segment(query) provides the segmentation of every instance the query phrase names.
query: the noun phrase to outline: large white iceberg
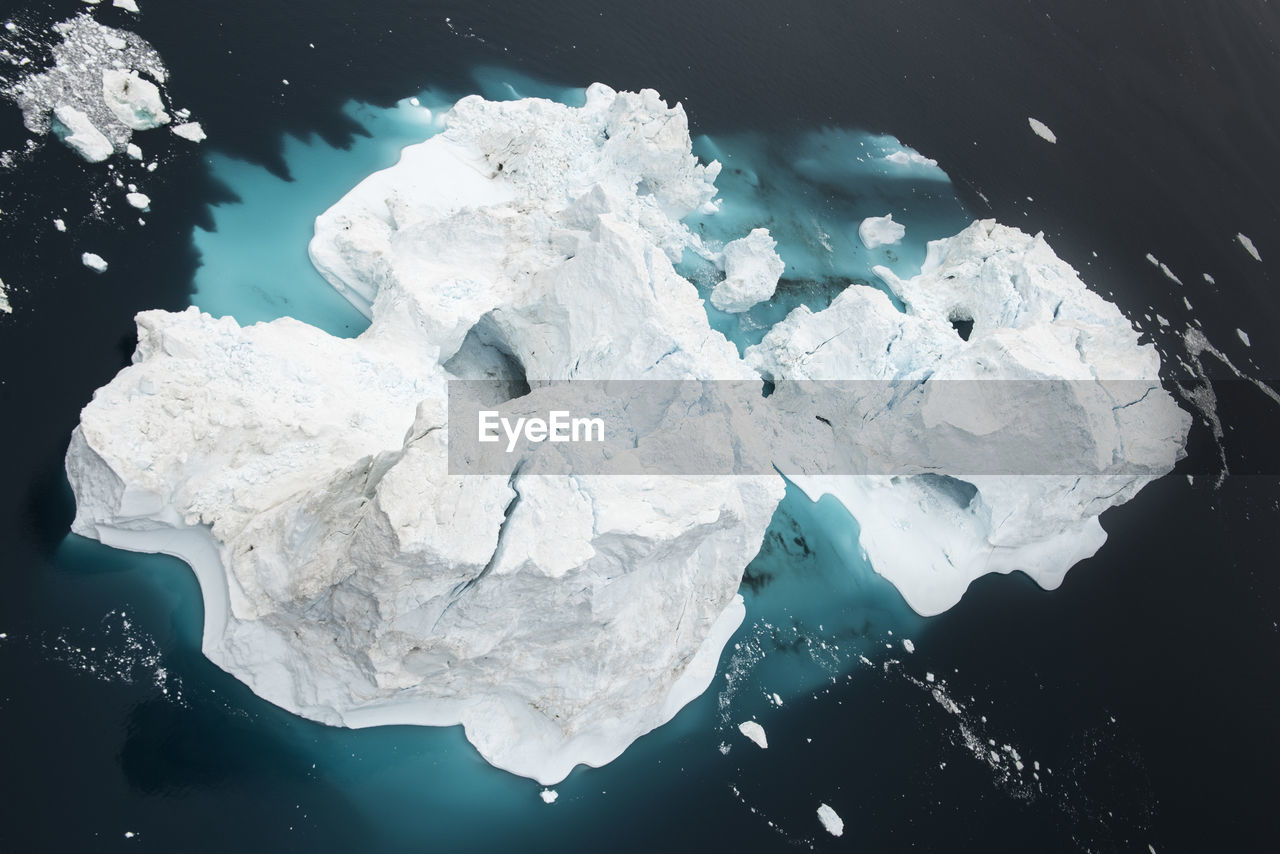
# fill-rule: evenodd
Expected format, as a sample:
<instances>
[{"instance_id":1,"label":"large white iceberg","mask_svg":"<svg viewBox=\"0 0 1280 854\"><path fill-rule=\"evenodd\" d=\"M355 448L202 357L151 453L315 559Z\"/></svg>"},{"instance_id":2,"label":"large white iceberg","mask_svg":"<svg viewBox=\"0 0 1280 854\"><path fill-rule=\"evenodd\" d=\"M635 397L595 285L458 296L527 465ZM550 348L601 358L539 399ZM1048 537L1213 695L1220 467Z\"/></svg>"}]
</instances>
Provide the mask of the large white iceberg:
<instances>
[{"instance_id":1,"label":"large white iceberg","mask_svg":"<svg viewBox=\"0 0 1280 854\"><path fill-rule=\"evenodd\" d=\"M470 97L454 107L446 133L406 150L400 164L363 182L318 221L311 253L325 274L373 317L370 329L355 340L341 340L289 319L247 327L199 313L143 312L135 359L84 411L66 462L79 507L73 530L122 548L174 553L195 566L206 602L205 653L270 701L319 721L356 726L392 723L463 724L468 737L491 763L550 785L581 763L600 765L670 717L710 683L722 648L744 615L738 585L784 490L780 477L686 477L450 476L446 459L445 381L506 371L514 393L527 382L570 378L755 379L729 342L709 328L697 290L671 267L693 237L678 220L709 201L716 171L692 157L685 116L652 93L620 94L595 85L581 110L539 100L497 104Z\"/></svg>"},{"instance_id":2,"label":"large white iceberg","mask_svg":"<svg viewBox=\"0 0 1280 854\"><path fill-rule=\"evenodd\" d=\"M902 314L877 290L851 286L824 312L795 311L742 360L733 345L710 327L698 292L673 266L687 248L712 258L681 220L695 211L712 212L718 162L702 166L692 154L686 116L651 92L619 93L597 83L578 109L538 99L499 103L466 97L448 115L446 132L405 150L398 165L369 177L318 219L309 254L322 274L372 321L358 339L338 339L289 318L245 328L198 312L142 312L134 363L94 396L72 438L66 468L78 502L73 531L121 548L175 554L194 566L205 601L204 652L262 697L314 720L349 726L458 723L489 762L550 785L579 764L605 764L708 687L724 645L744 615L738 587L784 489L779 475L537 475L548 445L518 455L498 474L452 474L448 462L446 384L455 379L496 379L495 398L537 397L546 382L570 380L732 380L762 385L759 371L773 379L976 370L975 365L1047 375L1109 368L1151 381L1114 421L1166 415L1155 358L1112 307L1083 288L1040 240L984 223L933 249L921 278L891 281L910 310ZM1045 482L1015 488L978 481L982 502L942 510L927 478L880 482L803 473L796 480L811 496L833 491L857 517L873 560L924 613L952 601L981 570L1029 569L1043 582L1101 544L1096 513L1132 494L1143 481L1131 479L1106 492ZM1176 416L1166 444L1126 445L1157 473L1175 456ZM837 441L849 411L832 409L830 429L812 447L853 454ZM688 401L672 394L650 421L689 419ZM959 311L974 320L974 338L965 345L946 320ZM730 436L734 453L757 435ZM959 556L959 569L937 565L947 555ZM678 453L697 460L697 440ZM766 407L788 405L781 389Z\"/></svg>"}]
</instances>

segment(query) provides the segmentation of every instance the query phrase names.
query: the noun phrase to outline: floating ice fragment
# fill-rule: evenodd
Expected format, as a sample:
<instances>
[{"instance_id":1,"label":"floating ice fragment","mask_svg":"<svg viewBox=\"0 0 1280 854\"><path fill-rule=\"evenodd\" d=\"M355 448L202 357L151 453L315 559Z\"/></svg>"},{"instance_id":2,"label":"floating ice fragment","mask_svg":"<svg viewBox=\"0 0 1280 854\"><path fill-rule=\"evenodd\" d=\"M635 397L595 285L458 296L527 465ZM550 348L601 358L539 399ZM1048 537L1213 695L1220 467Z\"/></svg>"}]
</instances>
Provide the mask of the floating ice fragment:
<instances>
[{"instance_id":1,"label":"floating ice fragment","mask_svg":"<svg viewBox=\"0 0 1280 854\"><path fill-rule=\"evenodd\" d=\"M818 817L824 828L832 835L836 837L842 836L844 827L843 819L829 806L824 803L822 803L817 810Z\"/></svg>"},{"instance_id":2,"label":"floating ice fragment","mask_svg":"<svg viewBox=\"0 0 1280 854\"><path fill-rule=\"evenodd\" d=\"M558 796L558 792L553 789L546 788L540 792L540 796L544 803L551 804L557 800Z\"/></svg>"},{"instance_id":3,"label":"floating ice fragment","mask_svg":"<svg viewBox=\"0 0 1280 854\"><path fill-rule=\"evenodd\" d=\"M896 244L905 236L906 228L901 224L893 221L893 215L890 213L883 216L865 218L858 227L858 235L864 246L869 249L874 249L880 246Z\"/></svg>"},{"instance_id":4,"label":"floating ice fragment","mask_svg":"<svg viewBox=\"0 0 1280 854\"><path fill-rule=\"evenodd\" d=\"M745 312L758 303L772 297L785 266L776 249L776 243L766 228L756 228L745 237L729 242L724 248L724 262L726 278L715 287L711 295L711 302L719 310L734 313Z\"/></svg>"},{"instance_id":5,"label":"floating ice fragment","mask_svg":"<svg viewBox=\"0 0 1280 854\"><path fill-rule=\"evenodd\" d=\"M765 731L759 724L754 721L746 721L739 724L739 730L743 735L763 749L767 749L768 745Z\"/></svg>"},{"instance_id":6,"label":"floating ice fragment","mask_svg":"<svg viewBox=\"0 0 1280 854\"><path fill-rule=\"evenodd\" d=\"M1249 336L1241 329L1237 327L1236 332L1241 341L1248 347L1251 347L1251 342Z\"/></svg>"},{"instance_id":7,"label":"floating ice fragment","mask_svg":"<svg viewBox=\"0 0 1280 854\"><path fill-rule=\"evenodd\" d=\"M95 253L89 252L84 252L81 257L82 263L87 267L99 273L105 272L108 268L108 263L100 256Z\"/></svg>"},{"instance_id":8,"label":"floating ice fragment","mask_svg":"<svg viewBox=\"0 0 1280 854\"><path fill-rule=\"evenodd\" d=\"M145 210L149 209L150 199L147 195L139 192L131 192L126 195L126 199L131 206L140 210Z\"/></svg>"},{"instance_id":9,"label":"floating ice fragment","mask_svg":"<svg viewBox=\"0 0 1280 854\"><path fill-rule=\"evenodd\" d=\"M134 0L113 0L113 6L135 14L140 12L138 5Z\"/></svg>"},{"instance_id":10,"label":"floating ice fragment","mask_svg":"<svg viewBox=\"0 0 1280 854\"><path fill-rule=\"evenodd\" d=\"M1057 138L1054 132L1045 124L1039 120L1028 116L1029 126L1036 135L1050 143L1056 144Z\"/></svg>"},{"instance_id":11,"label":"floating ice fragment","mask_svg":"<svg viewBox=\"0 0 1280 854\"><path fill-rule=\"evenodd\" d=\"M1242 233L1237 233L1236 238L1244 248L1255 260L1260 262L1262 260L1259 252L1250 238Z\"/></svg>"},{"instance_id":12,"label":"floating ice fragment","mask_svg":"<svg viewBox=\"0 0 1280 854\"><path fill-rule=\"evenodd\" d=\"M188 122L176 125L172 129L173 133L180 137L196 143L200 142L206 139L207 137L199 122Z\"/></svg>"},{"instance_id":13,"label":"floating ice fragment","mask_svg":"<svg viewBox=\"0 0 1280 854\"><path fill-rule=\"evenodd\" d=\"M902 643L905 650L909 653L915 653L915 646L912 640L908 639L904 639Z\"/></svg>"},{"instance_id":14,"label":"floating ice fragment","mask_svg":"<svg viewBox=\"0 0 1280 854\"><path fill-rule=\"evenodd\" d=\"M67 228L65 223L61 218L56 218L53 220L53 224L56 230L60 232L66 232Z\"/></svg>"},{"instance_id":15,"label":"floating ice fragment","mask_svg":"<svg viewBox=\"0 0 1280 854\"><path fill-rule=\"evenodd\" d=\"M61 141L89 162L100 162L110 157L114 150L111 141L99 131L85 113L69 105L61 104L54 108L52 129Z\"/></svg>"},{"instance_id":16,"label":"floating ice fragment","mask_svg":"<svg viewBox=\"0 0 1280 854\"><path fill-rule=\"evenodd\" d=\"M0 278L0 313L12 313L12 308L8 298L5 283ZM0 633L0 640L6 636L2 633Z\"/></svg>"},{"instance_id":17,"label":"floating ice fragment","mask_svg":"<svg viewBox=\"0 0 1280 854\"><path fill-rule=\"evenodd\" d=\"M103 100L116 118L132 130L147 130L169 123L170 117L164 108L159 89L156 85L140 77L136 71L122 71L115 68L103 71Z\"/></svg>"}]
</instances>

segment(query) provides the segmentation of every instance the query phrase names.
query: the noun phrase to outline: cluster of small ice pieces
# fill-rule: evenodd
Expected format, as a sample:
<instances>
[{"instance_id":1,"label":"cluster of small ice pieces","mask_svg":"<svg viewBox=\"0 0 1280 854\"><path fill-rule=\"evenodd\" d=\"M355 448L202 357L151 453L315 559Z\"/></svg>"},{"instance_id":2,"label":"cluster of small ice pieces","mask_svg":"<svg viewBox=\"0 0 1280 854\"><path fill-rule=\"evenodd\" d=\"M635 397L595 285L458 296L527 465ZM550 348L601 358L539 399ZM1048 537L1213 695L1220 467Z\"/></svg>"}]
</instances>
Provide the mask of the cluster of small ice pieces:
<instances>
[{"instance_id":1,"label":"cluster of small ice pieces","mask_svg":"<svg viewBox=\"0 0 1280 854\"><path fill-rule=\"evenodd\" d=\"M564 380L914 379L928 391L928 378L1137 379L1102 423L1071 423L1073 438L1149 467L1140 475L1047 479L989 476L961 486L938 477L795 476L810 498L832 493L852 512L872 562L922 614L949 608L983 572L1023 569L1048 588L1105 540L1096 516L1168 470L1181 452L1186 424L1158 383L1159 358L1115 308L1091 292L1043 240L986 220L933 245L920 275L905 281L877 267L906 310L875 288L852 284L823 312L798 308L743 357L709 322L696 288L673 268L687 250L719 261L747 300L775 286L781 262L763 228L714 253L682 221L694 212L714 213L718 162L703 165L692 155L687 117L652 91L620 93L596 83L577 109L536 98L501 103L466 97L449 111L446 132L404 150L398 165L368 177L317 220L310 258L327 280L372 322L357 339L338 339L290 318L244 328L197 311L140 313L135 360L87 404L67 454L67 473L78 503L73 531L121 548L174 553L193 565L205 600L204 653L261 696L298 714L334 725L463 724L468 739L495 765L552 786L578 764L605 764L708 687L722 650L746 614L738 589L785 489L781 476L560 476L535 473L550 445L512 456L509 474L461 476L447 469L448 381L499 376L509 397L536 395L538 382ZM848 399L832 398L823 445L893 401ZM955 427L984 434L1015 422L1026 402L994 399L986 422ZM690 418L689 402L676 393L656 420ZM723 426L738 452L757 440ZM972 337L963 341L950 322L972 319ZM702 400L702 415L717 418L715 401Z\"/></svg>"},{"instance_id":2,"label":"cluster of small ice pieces","mask_svg":"<svg viewBox=\"0 0 1280 854\"><path fill-rule=\"evenodd\" d=\"M170 123L173 117L166 111L161 88L169 74L155 48L134 33L102 25L86 12L53 26L60 42L52 47L53 63L47 69L27 75L5 91L21 108L26 128L37 135L51 132L88 162L100 162L130 147L133 132L150 130ZM184 122L173 129L186 139L204 138L197 123ZM176 115L185 121L189 113L180 109Z\"/></svg>"},{"instance_id":3,"label":"cluster of small ice pieces","mask_svg":"<svg viewBox=\"0 0 1280 854\"><path fill-rule=\"evenodd\" d=\"M163 696L176 703L184 703L182 680L164 665L162 650L153 638L136 628L127 611L113 609L104 615L96 629L64 630L51 639L42 640L41 645L47 658L103 681L130 684L149 683Z\"/></svg>"}]
</instances>

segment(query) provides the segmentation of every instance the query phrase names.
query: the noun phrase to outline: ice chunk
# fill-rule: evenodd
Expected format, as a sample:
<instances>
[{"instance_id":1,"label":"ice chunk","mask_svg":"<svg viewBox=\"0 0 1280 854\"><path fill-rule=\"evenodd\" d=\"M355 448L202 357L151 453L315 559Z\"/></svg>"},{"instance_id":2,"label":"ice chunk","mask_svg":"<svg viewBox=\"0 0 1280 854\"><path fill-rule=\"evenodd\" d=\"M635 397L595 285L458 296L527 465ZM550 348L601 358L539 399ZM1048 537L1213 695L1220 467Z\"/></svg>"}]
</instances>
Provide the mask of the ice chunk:
<instances>
[{"instance_id":1,"label":"ice chunk","mask_svg":"<svg viewBox=\"0 0 1280 854\"><path fill-rule=\"evenodd\" d=\"M101 256L91 252L83 252L81 258L82 262L85 266L94 271L100 273L105 272L108 268L108 264Z\"/></svg>"},{"instance_id":2,"label":"ice chunk","mask_svg":"<svg viewBox=\"0 0 1280 854\"><path fill-rule=\"evenodd\" d=\"M136 71L127 71L116 69L108 69L103 72L102 84L104 101L115 117L132 130L148 130L170 122L170 116L165 112L159 89L156 85L140 77Z\"/></svg>"},{"instance_id":3,"label":"ice chunk","mask_svg":"<svg viewBox=\"0 0 1280 854\"><path fill-rule=\"evenodd\" d=\"M1251 347L1251 343L1250 338L1246 332L1237 327L1236 332L1241 341L1248 347Z\"/></svg>"},{"instance_id":4,"label":"ice chunk","mask_svg":"<svg viewBox=\"0 0 1280 854\"><path fill-rule=\"evenodd\" d=\"M56 106L53 112L54 117L53 130L63 143L78 153L81 157L90 162L99 162L107 159L114 151L112 143L90 120L83 112L69 105L64 104Z\"/></svg>"},{"instance_id":5,"label":"ice chunk","mask_svg":"<svg viewBox=\"0 0 1280 854\"><path fill-rule=\"evenodd\" d=\"M129 157L134 160L141 161L143 158L143 153L141 148L136 144L131 142L126 145L126 152Z\"/></svg>"},{"instance_id":6,"label":"ice chunk","mask_svg":"<svg viewBox=\"0 0 1280 854\"><path fill-rule=\"evenodd\" d=\"M140 210L148 210L151 199L146 195L139 192L131 192L126 194L126 199L130 205Z\"/></svg>"},{"instance_id":7,"label":"ice chunk","mask_svg":"<svg viewBox=\"0 0 1280 854\"><path fill-rule=\"evenodd\" d=\"M172 130L175 135L193 142L200 142L208 138L199 122L184 122L184 123L173 126Z\"/></svg>"},{"instance_id":8,"label":"ice chunk","mask_svg":"<svg viewBox=\"0 0 1280 854\"><path fill-rule=\"evenodd\" d=\"M742 734L762 749L768 749L766 733L761 725L754 721L746 721L739 724L738 729Z\"/></svg>"},{"instance_id":9,"label":"ice chunk","mask_svg":"<svg viewBox=\"0 0 1280 854\"><path fill-rule=\"evenodd\" d=\"M138 6L135 0L113 0L113 6L117 7L129 12L136 13L140 11Z\"/></svg>"},{"instance_id":10,"label":"ice chunk","mask_svg":"<svg viewBox=\"0 0 1280 854\"><path fill-rule=\"evenodd\" d=\"M0 313L12 313L12 307L9 300L5 282L0 278Z\"/></svg>"},{"instance_id":11,"label":"ice chunk","mask_svg":"<svg viewBox=\"0 0 1280 854\"><path fill-rule=\"evenodd\" d=\"M56 218L53 220L53 224L56 230L60 232L66 232L67 228L65 223L61 218Z\"/></svg>"},{"instance_id":12,"label":"ice chunk","mask_svg":"<svg viewBox=\"0 0 1280 854\"><path fill-rule=\"evenodd\" d=\"M711 295L711 303L721 311L740 313L773 296L785 265L776 251L776 243L766 228L755 228L745 237L729 242L724 248L725 279L716 286Z\"/></svg>"},{"instance_id":13,"label":"ice chunk","mask_svg":"<svg viewBox=\"0 0 1280 854\"><path fill-rule=\"evenodd\" d=\"M897 244L906 235L906 227L893 221L892 213L882 216L865 218L859 226L858 231L859 238L866 248L873 249L886 245Z\"/></svg>"},{"instance_id":14,"label":"ice chunk","mask_svg":"<svg viewBox=\"0 0 1280 854\"><path fill-rule=\"evenodd\" d=\"M544 803L548 804L552 804L558 799L558 792L553 789L545 788L540 792L540 796Z\"/></svg>"},{"instance_id":15,"label":"ice chunk","mask_svg":"<svg viewBox=\"0 0 1280 854\"><path fill-rule=\"evenodd\" d=\"M1262 260L1259 252L1251 239L1242 233L1237 233L1236 237L1238 241L1242 246L1255 260L1260 262Z\"/></svg>"},{"instance_id":16,"label":"ice chunk","mask_svg":"<svg viewBox=\"0 0 1280 854\"><path fill-rule=\"evenodd\" d=\"M904 648L906 652L911 653L915 653L915 646L912 640L908 639L904 639L902 642Z\"/></svg>"},{"instance_id":17,"label":"ice chunk","mask_svg":"<svg viewBox=\"0 0 1280 854\"><path fill-rule=\"evenodd\" d=\"M1028 117L1028 122L1030 127L1035 134L1048 142L1056 144L1057 138L1053 131L1043 122L1034 118Z\"/></svg>"},{"instance_id":18,"label":"ice chunk","mask_svg":"<svg viewBox=\"0 0 1280 854\"><path fill-rule=\"evenodd\" d=\"M824 828L832 835L838 837L842 836L844 827L843 821L833 808L823 803L817 810L817 814L820 821Z\"/></svg>"}]
</instances>

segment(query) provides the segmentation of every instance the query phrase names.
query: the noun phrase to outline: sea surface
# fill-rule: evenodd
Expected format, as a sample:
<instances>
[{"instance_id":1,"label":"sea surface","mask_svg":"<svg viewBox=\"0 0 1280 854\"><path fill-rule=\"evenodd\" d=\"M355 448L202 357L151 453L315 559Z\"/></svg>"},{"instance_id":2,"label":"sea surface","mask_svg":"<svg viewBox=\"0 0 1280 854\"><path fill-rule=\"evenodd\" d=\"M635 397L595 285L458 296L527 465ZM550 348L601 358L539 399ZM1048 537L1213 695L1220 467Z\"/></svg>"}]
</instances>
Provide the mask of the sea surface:
<instances>
[{"instance_id":1,"label":"sea surface","mask_svg":"<svg viewBox=\"0 0 1280 854\"><path fill-rule=\"evenodd\" d=\"M1274 773L1280 759L1280 474L1275 445L1280 416L1255 384L1280 378L1280 200L1280 10L1264 2L805 2L493 3L139 0L141 17L107 7L92 14L148 38L170 66L169 98L190 108L210 136L201 146L158 144L159 168L138 181L153 203L143 226L104 172L51 141L0 172L0 273L16 310L0 318L0 725L3 746L0 851L906 850L1003 852L1267 850L1280 829ZM67 533L74 510L61 461L81 406L130 359L137 310L195 306L248 323L290 314L339 335L357 335L365 323L308 265L311 221L365 175L394 163L400 148L440 130L433 114L461 96L574 98L594 80L620 88L650 87L687 108L699 156L722 159L723 214L691 223L713 241L769 225L789 266L777 303L737 319L708 309L712 324L746 347L794 305L824 306L849 280L873 284L871 262L908 274L923 260L924 244L983 216L1036 232L1157 343L1174 379L1190 387L1197 366L1183 335L1197 328L1237 370L1201 354L1205 372L1223 380L1221 440L1199 419L1181 468L1102 517L1109 543L1050 593L1020 575L983 578L945 615L918 618L859 553L856 522L836 503L789 492L742 584L748 612L707 692L604 769L575 769L548 806L535 783L488 767L456 728L331 729L269 706L200 655L201 601L193 574L175 559L118 552ZM859 250L852 230L863 216L891 213L909 228L906 243L878 255ZM34 29L87 10L83 2L2 2L0 17ZM902 146L936 160L938 167L896 174L868 167L866 156ZM0 151L21 149L28 137L16 108L0 102ZM820 802L833 806L846 823L843 838L828 836L815 817ZM770 747L762 752L736 731L749 718L765 726ZM1059 138L1052 145L1030 132L1028 116L1044 121ZM83 250L110 259L102 276L80 265ZM689 258L684 271L704 289L706 274ZM1236 232L1250 236L1263 261L1245 253Z\"/></svg>"}]
</instances>

